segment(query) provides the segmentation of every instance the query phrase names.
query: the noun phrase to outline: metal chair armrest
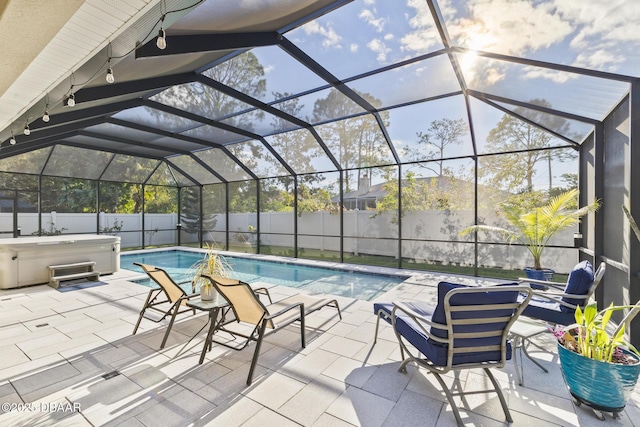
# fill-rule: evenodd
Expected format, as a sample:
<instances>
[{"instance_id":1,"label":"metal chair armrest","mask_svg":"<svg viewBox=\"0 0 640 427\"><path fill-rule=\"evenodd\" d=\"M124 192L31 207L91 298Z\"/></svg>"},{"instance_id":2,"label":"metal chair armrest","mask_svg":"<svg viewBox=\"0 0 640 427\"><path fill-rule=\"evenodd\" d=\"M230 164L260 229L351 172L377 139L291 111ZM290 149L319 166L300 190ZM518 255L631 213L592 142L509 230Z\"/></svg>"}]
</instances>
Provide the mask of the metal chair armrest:
<instances>
[{"instance_id":1,"label":"metal chair armrest","mask_svg":"<svg viewBox=\"0 0 640 427\"><path fill-rule=\"evenodd\" d=\"M447 326L433 321L421 315L410 308L404 302L393 302L394 306L392 313L392 325L395 327L396 309L401 311L413 319L416 323L427 336L429 338L441 343L450 343L450 340L433 335L430 330L425 327L425 324L431 327L443 330L448 331Z\"/></svg>"},{"instance_id":2,"label":"metal chair armrest","mask_svg":"<svg viewBox=\"0 0 640 427\"><path fill-rule=\"evenodd\" d=\"M587 301L588 295L580 295L563 293L551 292L540 292L534 291L533 294L536 297L543 298L553 302L556 302L563 306L575 310L578 306L567 302L562 299L565 298Z\"/></svg>"},{"instance_id":3,"label":"metal chair armrest","mask_svg":"<svg viewBox=\"0 0 640 427\"><path fill-rule=\"evenodd\" d=\"M528 283L537 286L532 286L532 290L537 288L540 287L546 288L544 290L549 288L557 290L562 290L566 287L566 283L548 281L535 279L523 278L518 278L518 284Z\"/></svg>"},{"instance_id":4,"label":"metal chair armrest","mask_svg":"<svg viewBox=\"0 0 640 427\"><path fill-rule=\"evenodd\" d=\"M265 320L269 320L281 315L289 311L294 308L299 307L301 308L301 314L304 314L304 303L300 302L301 303L296 303L288 306L275 313L269 315L264 317Z\"/></svg>"}]
</instances>

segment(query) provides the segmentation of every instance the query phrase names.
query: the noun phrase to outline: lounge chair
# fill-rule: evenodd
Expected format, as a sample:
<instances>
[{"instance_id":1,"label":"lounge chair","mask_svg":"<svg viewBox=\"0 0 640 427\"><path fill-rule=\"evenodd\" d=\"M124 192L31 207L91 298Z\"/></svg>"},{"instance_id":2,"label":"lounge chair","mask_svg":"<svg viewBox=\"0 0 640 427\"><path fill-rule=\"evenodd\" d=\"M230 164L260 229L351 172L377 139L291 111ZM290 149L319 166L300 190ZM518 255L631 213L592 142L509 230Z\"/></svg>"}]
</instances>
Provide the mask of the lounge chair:
<instances>
[{"instance_id":1,"label":"lounge chair","mask_svg":"<svg viewBox=\"0 0 640 427\"><path fill-rule=\"evenodd\" d=\"M252 287L253 292L259 295L265 295L269 301L271 305L273 302L270 294L268 288L264 287L260 282L254 284L250 284L251 289ZM230 278L225 278L217 276L214 278L217 283L228 285L237 284L243 282L239 280ZM210 280L212 278L206 277Z\"/></svg>"},{"instance_id":2,"label":"lounge chair","mask_svg":"<svg viewBox=\"0 0 640 427\"><path fill-rule=\"evenodd\" d=\"M576 265L569 275L567 283L561 283L523 278L519 278L519 283L529 283L533 289L533 297L523 312L524 316L542 320L552 324L568 325L575 322L575 310L579 305L582 309L588 303L603 278L606 268L606 264L602 262L594 274L593 267L589 261L582 261Z\"/></svg>"},{"instance_id":3,"label":"lounge chair","mask_svg":"<svg viewBox=\"0 0 640 427\"><path fill-rule=\"evenodd\" d=\"M470 287L442 282L438 284L438 304L434 306L418 302L395 302L390 316L401 350L403 360L398 371L405 373L407 364L413 362L431 372L440 384L451 406L458 425L464 425L454 400L454 396L482 393L497 393L508 423L513 421L499 384L489 368L502 368L511 357L512 349L508 337L510 328L531 298L531 289L526 285L478 286ZM454 392L448 388L442 376L446 372L482 368L494 387L484 390L461 391ZM525 300L518 302L518 296L522 293L527 294ZM408 344L412 345L419 353L413 354ZM405 351L408 356L405 360Z\"/></svg>"},{"instance_id":4,"label":"lounge chair","mask_svg":"<svg viewBox=\"0 0 640 427\"><path fill-rule=\"evenodd\" d=\"M253 326L253 330L248 335L233 331L228 331L233 335L247 339L238 346L218 341L214 342L235 350L242 350L251 342L255 340L256 344L246 384L251 385L261 346L264 336L273 333L286 326L298 321L301 329L301 344L304 349L306 345L305 332L305 316L326 306L332 306L336 308L340 319L342 318L337 299L323 298L302 294L297 294L266 306L262 303L256 294L248 284L240 281L233 283L226 283L219 278L204 275L211 281L218 292L228 301L238 323L243 323ZM227 331L224 326L219 329Z\"/></svg>"},{"instance_id":5,"label":"lounge chair","mask_svg":"<svg viewBox=\"0 0 640 427\"><path fill-rule=\"evenodd\" d=\"M177 315L190 311L195 314L195 309L186 307L186 302L191 299L200 296L192 285L192 294L187 294L179 285L187 283L191 281L175 282L165 270L155 266L139 263L133 263L142 269L160 288L155 288L149 291L147 298L134 328L133 335L135 335L143 317L157 323L163 320L168 316L171 316L169 323L160 347L162 349L165 345ZM261 285L253 285L252 288L255 293L266 295L271 303L271 297L267 288ZM148 309L158 312L162 314L161 318L156 318L145 315ZM224 278L217 279L225 283L237 283L237 280Z\"/></svg>"},{"instance_id":6,"label":"lounge chair","mask_svg":"<svg viewBox=\"0 0 640 427\"><path fill-rule=\"evenodd\" d=\"M177 315L190 311L195 315L195 310L186 306L186 302L191 298L199 297L200 293L187 294L170 276L164 269L150 265L139 263L133 263L142 269L159 287L150 290L133 331L133 335L135 335L143 317L157 323L170 316L170 321L160 347L162 349L165 345L174 322ZM160 313L162 317L158 318L150 317L146 314L147 310L152 310Z\"/></svg>"}]
</instances>

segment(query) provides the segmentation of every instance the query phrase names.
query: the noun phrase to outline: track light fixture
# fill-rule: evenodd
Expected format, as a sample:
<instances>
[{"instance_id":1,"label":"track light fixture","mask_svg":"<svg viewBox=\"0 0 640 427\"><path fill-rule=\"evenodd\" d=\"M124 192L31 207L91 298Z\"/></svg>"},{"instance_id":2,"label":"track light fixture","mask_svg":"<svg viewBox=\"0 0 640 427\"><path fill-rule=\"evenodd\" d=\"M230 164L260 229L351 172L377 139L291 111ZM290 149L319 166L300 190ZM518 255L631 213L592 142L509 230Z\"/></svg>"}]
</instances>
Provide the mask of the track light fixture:
<instances>
[{"instance_id":1,"label":"track light fixture","mask_svg":"<svg viewBox=\"0 0 640 427\"><path fill-rule=\"evenodd\" d=\"M28 122L27 124L25 124L24 130L23 132L25 136L29 136L31 132L29 126Z\"/></svg>"},{"instance_id":2,"label":"track light fixture","mask_svg":"<svg viewBox=\"0 0 640 427\"><path fill-rule=\"evenodd\" d=\"M48 110L48 104L45 108L45 111L42 117L42 120L46 123L48 123L50 120L50 116Z\"/></svg>"},{"instance_id":3,"label":"track light fixture","mask_svg":"<svg viewBox=\"0 0 640 427\"><path fill-rule=\"evenodd\" d=\"M66 98L65 103L65 105L69 107L71 107L75 106L75 97L73 93L72 93Z\"/></svg>"},{"instance_id":4,"label":"track light fixture","mask_svg":"<svg viewBox=\"0 0 640 427\"><path fill-rule=\"evenodd\" d=\"M114 83L115 80L112 68L110 66L107 71L106 78L107 83L110 83L108 84Z\"/></svg>"},{"instance_id":5,"label":"track light fixture","mask_svg":"<svg viewBox=\"0 0 640 427\"><path fill-rule=\"evenodd\" d=\"M13 145L15 145L17 142L13 133L13 132L12 130L11 135L10 144Z\"/></svg>"}]
</instances>

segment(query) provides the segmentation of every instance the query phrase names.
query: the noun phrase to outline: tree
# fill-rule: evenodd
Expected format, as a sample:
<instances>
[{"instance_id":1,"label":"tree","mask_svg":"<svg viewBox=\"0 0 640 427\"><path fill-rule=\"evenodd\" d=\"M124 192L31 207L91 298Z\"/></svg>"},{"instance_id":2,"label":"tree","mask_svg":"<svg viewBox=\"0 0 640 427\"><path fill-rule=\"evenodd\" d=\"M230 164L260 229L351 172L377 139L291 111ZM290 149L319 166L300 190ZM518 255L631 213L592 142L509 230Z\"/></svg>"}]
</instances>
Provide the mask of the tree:
<instances>
[{"instance_id":1,"label":"tree","mask_svg":"<svg viewBox=\"0 0 640 427\"><path fill-rule=\"evenodd\" d=\"M177 187L172 187L162 186L146 185L144 197L145 197L145 213L177 213Z\"/></svg>"},{"instance_id":2,"label":"tree","mask_svg":"<svg viewBox=\"0 0 640 427\"><path fill-rule=\"evenodd\" d=\"M336 89L332 89L326 97L315 101L312 122L317 123L329 118L348 117L319 127L319 132L324 142L343 168L348 170L345 174L345 191L352 191L353 171L348 169L355 169L358 183L364 174L368 174L363 177L371 181L375 169L361 169L371 166L375 166L384 163L383 156L388 155L390 151L387 142L384 138L376 121L368 114L352 117L351 116L362 113L362 109ZM374 106L381 106L381 101L368 94L358 94ZM382 115L383 121L387 120L388 115L385 111Z\"/></svg>"},{"instance_id":3,"label":"tree","mask_svg":"<svg viewBox=\"0 0 640 427\"><path fill-rule=\"evenodd\" d=\"M281 177L261 180L260 191L260 212L289 212L293 211L294 201L293 191L288 189L292 187L293 177Z\"/></svg>"},{"instance_id":4,"label":"tree","mask_svg":"<svg viewBox=\"0 0 640 427\"><path fill-rule=\"evenodd\" d=\"M564 150L559 149L542 150L546 148L552 148L553 135L535 126L520 120L506 113L497 125L492 129L487 137L487 148L489 152L504 153L494 156L488 156L483 161L483 166L480 171L481 175L488 180L489 185L512 192L533 190L533 182L536 171L536 164L546 161L550 170L552 161L565 161L576 156ZM568 133L569 125L565 119L538 112L528 118L560 133ZM551 106L547 100L533 99L530 103L546 107ZM553 186L551 170L549 172L549 191ZM514 111L523 115L525 109L518 107Z\"/></svg>"},{"instance_id":5,"label":"tree","mask_svg":"<svg viewBox=\"0 0 640 427\"><path fill-rule=\"evenodd\" d=\"M42 211L45 212L55 211L60 212L85 212L87 213L96 212L96 181L78 179L74 178L43 177L42 182L41 201L42 199Z\"/></svg>"},{"instance_id":6,"label":"tree","mask_svg":"<svg viewBox=\"0 0 640 427\"><path fill-rule=\"evenodd\" d=\"M473 182L458 178L465 173L462 169L456 172L445 168L442 176L422 178L413 171L407 172L405 177L402 181L402 205L401 218L411 212L418 212L430 210L443 210L472 209L474 200L473 194L474 190ZM394 170L388 169L385 174L385 183L381 186L385 192L383 197L377 201L376 212L373 216L388 212L395 214L392 223L397 223L398 199L398 180L396 176L391 176Z\"/></svg>"},{"instance_id":7,"label":"tree","mask_svg":"<svg viewBox=\"0 0 640 427\"><path fill-rule=\"evenodd\" d=\"M307 174L316 170L312 163L313 159L322 156L326 156L320 145L310 132L299 129L273 135L270 141L271 145L282 156L285 161L296 173L303 174L298 176L298 183L313 183L319 179L317 175ZM278 108L288 114L295 117L299 117L304 105L299 103L300 98L293 98L282 102L278 103ZM272 121L272 125L274 129L284 129L291 126L289 122L277 116L273 116ZM293 180L283 180L285 191L289 192L293 190ZM273 94L275 99L284 99L292 94L275 92ZM279 163L277 159L270 157L268 158Z\"/></svg>"},{"instance_id":8,"label":"tree","mask_svg":"<svg viewBox=\"0 0 640 427\"><path fill-rule=\"evenodd\" d=\"M180 194L181 196L181 211L180 222L182 225L182 230L188 233L197 234L200 240L200 235L203 230L214 229L217 221L216 216L209 213L203 205L204 215L201 215L201 209L200 188L196 186L192 186L190 187L183 187ZM202 217L202 230L200 227L200 220Z\"/></svg>"},{"instance_id":9,"label":"tree","mask_svg":"<svg viewBox=\"0 0 640 427\"><path fill-rule=\"evenodd\" d=\"M243 102L201 83L192 83L173 86L154 96L153 99L159 102L212 119L223 119L248 108ZM253 52L246 52L205 71L203 75L231 87L252 97L259 99L263 97L266 91L266 81L264 77L264 69ZM177 128L186 127L179 122L186 121L185 119L153 109L151 112L160 120L164 122L174 122ZM254 110L250 113L251 117L243 116L242 127L250 131L252 120L259 120L265 114L260 110ZM231 117L227 123L231 125L239 125Z\"/></svg>"},{"instance_id":10,"label":"tree","mask_svg":"<svg viewBox=\"0 0 640 427\"><path fill-rule=\"evenodd\" d=\"M235 182L229 183L229 213L257 213L257 202L256 181L239 181Z\"/></svg>"},{"instance_id":11,"label":"tree","mask_svg":"<svg viewBox=\"0 0 640 427\"><path fill-rule=\"evenodd\" d=\"M445 150L452 145L457 145L463 143L462 138L468 131L468 126L465 120L461 118L455 120L445 118L432 121L426 132L417 132L418 140L416 147L405 146L407 157L413 160L420 160L439 159L435 162L424 163L420 165L430 170L438 176L443 176L443 159L445 155ZM437 169L431 166L434 163L437 165ZM426 154L424 150L429 150Z\"/></svg>"},{"instance_id":12,"label":"tree","mask_svg":"<svg viewBox=\"0 0 640 427\"><path fill-rule=\"evenodd\" d=\"M330 192L324 188L312 188L305 185L300 185L298 188L298 216L300 216L306 212L311 213L326 210L331 210L331 205L332 205Z\"/></svg>"},{"instance_id":13,"label":"tree","mask_svg":"<svg viewBox=\"0 0 640 427\"><path fill-rule=\"evenodd\" d=\"M385 192L384 196L376 204L377 211L372 217L385 213L390 213L393 215L391 221L393 224L397 224L399 219L398 215L399 205L398 201L399 191L397 171L395 168L385 170L385 181L382 187ZM403 202L401 216L402 218L408 212L423 210L426 204L423 198L424 193L424 186L417 180L414 172L408 172L402 183L402 188Z\"/></svg>"}]
</instances>

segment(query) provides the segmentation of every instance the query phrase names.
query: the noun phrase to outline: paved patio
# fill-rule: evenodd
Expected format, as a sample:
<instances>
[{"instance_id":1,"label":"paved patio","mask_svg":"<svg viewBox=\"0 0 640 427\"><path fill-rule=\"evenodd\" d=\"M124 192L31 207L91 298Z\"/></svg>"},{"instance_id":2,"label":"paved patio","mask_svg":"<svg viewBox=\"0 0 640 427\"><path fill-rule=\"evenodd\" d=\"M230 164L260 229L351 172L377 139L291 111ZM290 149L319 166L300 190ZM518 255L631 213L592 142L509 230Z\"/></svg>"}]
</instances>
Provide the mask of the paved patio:
<instances>
[{"instance_id":1,"label":"paved patio","mask_svg":"<svg viewBox=\"0 0 640 427\"><path fill-rule=\"evenodd\" d=\"M215 345L202 365L197 364L205 333L188 340L206 323L206 313L179 318L163 351L159 349L165 326L144 320L137 335L130 335L149 288L129 282L126 270L103 278L100 286L55 290L45 285L0 291L0 401L17 411L0 411L0 426L228 426L370 426L455 426L455 419L434 378L412 366L407 374L398 373L400 354L392 329L384 322L377 345L373 345L375 322L371 302L339 298L344 318L340 322L333 308L324 309L307 317L307 347L301 350L297 326L291 326L265 339L252 387L245 384L253 349L237 352ZM516 426L604 426L588 408L574 406L569 397L560 372L552 334L541 334L533 343L552 351L548 352L530 345L530 353L551 371L546 374L525 358L524 363L525 385L518 386L512 362L497 372ZM441 280L476 282L471 278L454 278L444 275L418 273L378 299L384 301L407 299L434 301L436 283ZM491 394L467 397L460 407L466 425L485 426L507 425L496 396ZM640 395L635 394L618 421L607 415L606 425L640 425ZM478 370L458 376L447 376L466 389L483 388L488 380ZM274 301L298 291L290 288L273 287Z\"/></svg>"}]
</instances>

